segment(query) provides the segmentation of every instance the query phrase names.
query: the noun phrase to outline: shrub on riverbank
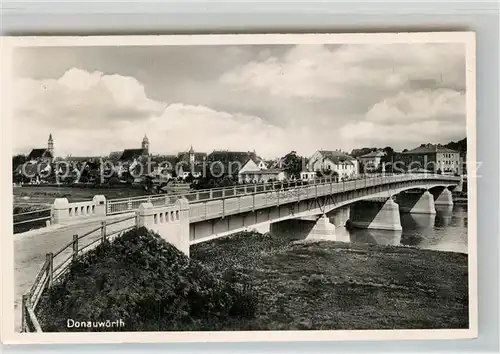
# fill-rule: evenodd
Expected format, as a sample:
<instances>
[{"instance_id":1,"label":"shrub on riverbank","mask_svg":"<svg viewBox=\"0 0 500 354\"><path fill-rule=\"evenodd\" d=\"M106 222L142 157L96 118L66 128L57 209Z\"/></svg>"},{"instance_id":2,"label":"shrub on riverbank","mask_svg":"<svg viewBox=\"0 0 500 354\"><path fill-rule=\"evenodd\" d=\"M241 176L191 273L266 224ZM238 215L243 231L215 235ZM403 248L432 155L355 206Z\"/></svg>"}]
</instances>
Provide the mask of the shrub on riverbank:
<instances>
[{"instance_id":1,"label":"shrub on riverbank","mask_svg":"<svg viewBox=\"0 0 500 354\"><path fill-rule=\"evenodd\" d=\"M90 252L73 265L61 284L54 286L42 300L39 315L45 331L67 331L66 324L67 319L82 321L116 320L123 319L127 327L110 329L133 331L162 330L297 330L368 329L428 329L468 327L468 255L459 253L434 251L403 247L333 242L292 242L287 235L280 237L249 231L191 246L191 260L155 235L141 229L127 234ZM86 328L68 330L96 330Z\"/></svg>"},{"instance_id":2,"label":"shrub on riverbank","mask_svg":"<svg viewBox=\"0 0 500 354\"><path fill-rule=\"evenodd\" d=\"M67 274L47 292L42 300L38 314L44 331L58 331L77 330L90 331L107 330L142 331L157 330L180 330L184 331L203 330L217 330L229 323L254 316L257 300L241 274L231 271L218 276L196 261L191 260L182 253L155 234L142 227L125 233L111 242L103 244L83 255L76 263L72 264ZM125 326L121 328L67 328L67 319L78 321L111 321L123 319Z\"/></svg>"}]
</instances>

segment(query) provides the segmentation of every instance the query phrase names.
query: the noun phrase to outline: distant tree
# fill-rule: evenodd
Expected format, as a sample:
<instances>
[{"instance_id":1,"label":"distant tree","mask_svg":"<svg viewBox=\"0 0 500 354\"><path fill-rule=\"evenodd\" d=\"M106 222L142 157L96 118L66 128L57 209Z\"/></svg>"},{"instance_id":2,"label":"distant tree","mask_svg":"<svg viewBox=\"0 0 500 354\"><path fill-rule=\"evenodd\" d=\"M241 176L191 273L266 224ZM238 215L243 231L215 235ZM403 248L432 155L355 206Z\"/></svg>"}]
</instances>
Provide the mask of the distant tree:
<instances>
[{"instance_id":1,"label":"distant tree","mask_svg":"<svg viewBox=\"0 0 500 354\"><path fill-rule=\"evenodd\" d=\"M23 164L27 161L27 157L23 154L19 154L12 157L12 169L15 170L19 165Z\"/></svg>"},{"instance_id":2,"label":"distant tree","mask_svg":"<svg viewBox=\"0 0 500 354\"><path fill-rule=\"evenodd\" d=\"M381 151L383 151L385 155L381 158L381 163L386 166L385 167L385 172L393 172L393 168L392 164L397 160L396 154L393 148L389 146L386 147ZM381 173L382 169L380 166L380 171Z\"/></svg>"},{"instance_id":3,"label":"distant tree","mask_svg":"<svg viewBox=\"0 0 500 354\"><path fill-rule=\"evenodd\" d=\"M355 158L369 153L377 150L377 148L370 148L364 147L360 149L354 149L352 150L350 155Z\"/></svg>"},{"instance_id":4,"label":"distant tree","mask_svg":"<svg viewBox=\"0 0 500 354\"><path fill-rule=\"evenodd\" d=\"M300 178L300 173L303 169L304 164L305 166L306 158L297 155L296 151L292 151L286 155L282 159L282 165L289 178Z\"/></svg>"},{"instance_id":5,"label":"distant tree","mask_svg":"<svg viewBox=\"0 0 500 354\"><path fill-rule=\"evenodd\" d=\"M462 154L466 152L467 150L467 138L465 138L456 142L453 141L443 146L445 147L459 152Z\"/></svg>"},{"instance_id":6,"label":"distant tree","mask_svg":"<svg viewBox=\"0 0 500 354\"><path fill-rule=\"evenodd\" d=\"M119 178L117 176L113 176L109 178L108 183L111 185L118 185L120 182Z\"/></svg>"},{"instance_id":7,"label":"distant tree","mask_svg":"<svg viewBox=\"0 0 500 354\"><path fill-rule=\"evenodd\" d=\"M184 181L187 183L192 183L194 179L194 177L191 172L184 178Z\"/></svg>"}]
</instances>

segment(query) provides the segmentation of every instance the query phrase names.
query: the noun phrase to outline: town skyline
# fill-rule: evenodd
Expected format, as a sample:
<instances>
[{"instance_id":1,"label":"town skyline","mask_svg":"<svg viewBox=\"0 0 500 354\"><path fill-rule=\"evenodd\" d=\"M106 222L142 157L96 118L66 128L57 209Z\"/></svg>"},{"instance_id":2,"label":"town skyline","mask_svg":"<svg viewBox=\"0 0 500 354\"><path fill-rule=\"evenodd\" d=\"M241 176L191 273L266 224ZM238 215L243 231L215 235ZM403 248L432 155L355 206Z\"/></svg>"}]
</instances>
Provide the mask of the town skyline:
<instances>
[{"instance_id":1,"label":"town skyline","mask_svg":"<svg viewBox=\"0 0 500 354\"><path fill-rule=\"evenodd\" d=\"M56 153L61 156L98 156L122 149L139 147L144 132L150 137L152 154L169 154L187 150L192 145L196 151L209 152L215 150L256 151L264 158L274 158L295 150L298 154L307 156L320 149L350 151L355 148L390 146L396 150L410 149L426 142L436 144L459 140L466 136L465 101L465 53L463 45L446 43L434 44L410 43L375 45L311 45L117 47L25 48L15 50L16 69L13 132L14 153L28 153L32 148L43 147L50 132L54 136ZM53 60L56 51L58 60Z\"/></svg>"},{"instance_id":2,"label":"town skyline","mask_svg":"<svg viewBox=\"0 0 500 354\"><path fill-rule=\"evenodd\" d=\"M195 153L204 153L209 154L216 151L227 151L250 152L255 153L265 160L273 160L279 158L281 158L289 152L294 151L300 156L308 157L309 155L301 154L300 151L292 150L280 156L264 156L260 154L258 150L254 149L250 150L213 149L208 151L202 151L194 149L193 145L191 145L186 149L177 151L173 151L165 153L156 153L151 150L148 137L148 153L153 156L171 156L183 153L188 153L192 148ZM22 155L28 156L33 149L47 149L47 147L54 153L54 157L67 158L65 157L86 157L84 156L76 155L71 153L64 155L58 154L56 148L54 148L54 140L52 133L49 133L48 146L38 146L22 152L13 152L11 156ZM111 153L117 152L121 152L128 149L140 149L140 143L138 146L132 147L125 147L121 149L113 151L105 152L87 157L109 157ZM400 152L406 150L411 150L425 144L429 144L438 146L456 142L455 140L450 142L429 142L418 144L417 146L409 147L399 150L393 150L396 152ZM314 151L339 151L350 155L352 151L347 151L343 149L335 148L319 148ZM361 146L353 149L353 150L368 149L374 149L382 150L385 148L391 146ZM148 136L144 134L143 138Z\"/></svg>"}]
</instances>

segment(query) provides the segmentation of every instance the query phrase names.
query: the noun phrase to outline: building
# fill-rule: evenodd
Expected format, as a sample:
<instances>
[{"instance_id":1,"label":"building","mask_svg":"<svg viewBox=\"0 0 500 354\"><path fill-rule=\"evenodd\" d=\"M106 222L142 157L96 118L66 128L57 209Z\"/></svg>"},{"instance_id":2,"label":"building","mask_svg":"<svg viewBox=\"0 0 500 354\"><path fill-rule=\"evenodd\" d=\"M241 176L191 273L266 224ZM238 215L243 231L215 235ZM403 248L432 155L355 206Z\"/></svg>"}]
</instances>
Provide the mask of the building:
<instances>
[{"instance_id":1,"label":"building","mask_svg":"<svg viewBox=\"0 0 500 354\"><path fill-rule=\"evenodd\" d=\"M441 146L443 145L423 144L422 145L409 151L403 152L400 155L403 163L408 171L412 171L418 169L425 169L433 173L450 173L452 174L459 173L461 169L460 160L460 152Z\"/></svg>"},{"instance_id":2,"label":"building","mask_svg":"<svg viewBox=\"0 0 500 354\"><path fill-rule=\"evenodd\" d=\"M119 154L118 160L121 162L129 162L131 163L141 158L150 157L149 150L149 140L145 134L141 144L141 148L126 149L121 152L121 155L117 152L112 152L113 158L117 158Z\"/></svg>"},{"instance_id":3,"label":"building","mask_svg":"<svg viewBox=\"0 0 500 354\"><path fill-rule=\"evenodd\" d=\"M282 181L286 179L286 172L282 169L273 168L271 169L253 170L239 171L238 177L239 183L265 183L275 181Z\"/></svg>"},{"instance_id":4,"label":"building","mask_svg":"<svg viewBox=\"0 0 500 354\"><path fill-rule=\"evenodd\" d=\"M54 142L53 138L51 134L49 134L48 143L47 148L40 148L32 149L30 153L27 158L27 161L34 162L42 162L49 163L53 162L55 156L54 153Z\"/></svg>"},{"instance_id":5,"label":"building","mask_svg":"<svg viewBox=\"0 0 500 354\"><path fill-rule=\"evenodd\" d=\"M179 152L177 155L178 161L186 162L190 164L201 164L206 161L207 157L207 154L202 152L195 152L192 146L191 146L188 152Z\"/></svg>"},{"instance_id":6,"label":"building","mask_svg":"<svg viewBox=\"0 0 500 354\"><path fill-rule=\"evenodd\" d=\"M219 177L228 176L239 180L239 176L240 170L242 173L250 171L259 171L267 168L263 159L256 155L255 151L253 152L242 152L234 151L221 150L217 151L214 151L207 156L207 168L214 177Z\"/></svg>"},{"instance_id":7,"label":"building","mask_svg":"<svg viewBox=\"0 0 500 354\"><path fill-rule=\"evenodd\" d=\"M308 161L308 170L312 172L321 172L326 177L336 173L339 178L344 180L358 176L358 161L352 157L338 150L334 151L318 150L311 157Z\"/></svg>"},{"instance_id":8,"label":"building","mask_svg":"<svg viewBox=\"0 0 500 354\"><path fill-rule=\"evenodd\" d=\"M150 146L149 145L149 140L146 134L145 134L142 141L141 146L141 147L145 152L146 150L146 154L149 155Z\"/></svg>"},{"instance_id":9,"label":"building","mask_svg":"<svg viewBox=\"0 0 500 354\"><path fill-rule=\"evenodd\" d=\"M303 171L301 172L300 173L300 179L304 181L311 181L317 178L317 173L313 171Z\"/></svg>"},{"instance_id":10,"label":"building","mask_svg":"<svg viewBox=\"0 0 500 354\"><path fill-rule=\"evenodd\" d=\"M364 155L360 156L357 158L358 160L362 166L362 172L369 172L374 170L378 170L381 167L382 159L385 155L384 151L373 151Z\"/></svg>"},{"instance_id":11,"label":"building","mask_svg":"<svg viewBox=\"0 0 500 354\"><path fill-rule=\"evenodd\" d=\"M190 175L194 178L199 178L202 176L203 170L203 165L199 164L195 164L185 165L181 164L176 172L179 177L185 179Z\"/></svg>"}]
</instances>

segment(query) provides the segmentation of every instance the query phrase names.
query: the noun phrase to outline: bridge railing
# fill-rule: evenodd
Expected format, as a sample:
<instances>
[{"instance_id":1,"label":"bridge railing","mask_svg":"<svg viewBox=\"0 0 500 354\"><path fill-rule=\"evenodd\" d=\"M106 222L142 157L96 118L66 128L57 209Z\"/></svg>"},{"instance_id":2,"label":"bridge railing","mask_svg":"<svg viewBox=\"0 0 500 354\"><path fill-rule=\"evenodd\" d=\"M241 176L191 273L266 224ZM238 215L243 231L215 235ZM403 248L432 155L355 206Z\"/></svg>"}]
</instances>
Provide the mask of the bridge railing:
<instances>
[{"instance_id":1,"label":"bridge railing","mask_svg":"<svg viewBox=\"0 0 500 354\"><path fill-rule=\"evenodd\" d=\"M14 233L24 232L32 229L44 227L50 224L51 216L51 208L44 208L41 209L30 211L13 214L13 221Z\"/></svg>"},{"instance_id":2,"label":"bridge railing","mask_svg":"<svg viewBox=\"0 0 500 354\"><path fill-rule=\"evenodd\" d=\"M56 252L46 254L46 258L29 291L22 296L22 319L21 332L42 332L42 328L36 315L36 310L44 291L48 289L59 280L68 270L72 262L76 260L79 256L115 236L123 232L136 227L136 222L131 226L119 228L120 229L107 232L107 228L113 225L125 222L136 218L135 214L134 216L119 219L112 222L103 221L100 226L82 235L73 234L73 239Z\"/></svg>"},{"instance_id":3,"label":"bridge railing","mask_svg":"<svg viewBox=\"0 0 500 354\"><path fill-rule=\"evenodd\" d=\"M383 186L400 182L408 182L417 180L424 181L441 180L458 181L453 177L448 178L441 175L401 175L380 176L339 182L324 181L304 186L296 185L290 185L285 188L270 190L263 192L256 192L231 196L225 195L225 198L215 197L211 200L195 200L190 203L189 218L194 222L211 218L223 216L235 213L254 211L257 209L278 206L292 202L297 202L322 196L362 189L374 186ZM390 195L390 188L387 188L388 195Z\"/></svg>"},{"instance_id":4,"label":"bridge railing","mask_svg":"<svg viewBox=\"0 0 500 354\"><path fill-rule=\"evenodd\" d=\"M251 195L271 191L282 190L282 191L294 189L298 187L304 188L314 186L332 185L344 188L359 188L376 184L391 183L401 180L426 179L430 180L435 179L448 179L453 181L461 179L458 177L436 174L399 174L385 173L378 176L371 176L343 181L339 181L333 177L318 178L313 180L301 180L281 181L269 183L251 184L243 184L227 187L199 190L187 193L165 194L144 196L128 198L114 199L107 201L107 215L119 214L137 210L141 203L150 202L156 206L163 206L172 204L180 197L185 197L190 203L239 196Z\"/></svg>"}]
</instances>

